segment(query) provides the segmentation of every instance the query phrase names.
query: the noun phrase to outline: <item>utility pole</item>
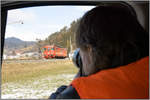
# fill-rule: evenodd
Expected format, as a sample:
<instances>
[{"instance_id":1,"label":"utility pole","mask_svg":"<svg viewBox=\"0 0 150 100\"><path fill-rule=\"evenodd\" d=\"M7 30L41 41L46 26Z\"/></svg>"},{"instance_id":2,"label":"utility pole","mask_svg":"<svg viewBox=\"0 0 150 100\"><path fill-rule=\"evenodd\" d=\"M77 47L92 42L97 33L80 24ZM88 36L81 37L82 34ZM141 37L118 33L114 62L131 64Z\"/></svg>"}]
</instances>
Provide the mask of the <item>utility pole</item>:
<instances>
[{"instance_id":1,"label":"utility pole","mask_svg":"<svg viewBox=\"0 0 150 100\"><path fill-rule=\"evenodd\" d=\"M39 54L38 58L41 59L41 48L40 50L41 44L40 45L41 40L40 39L36 39L37 43L38 53Z\"/></svg>"},{"instance_id":2,"label":"utility pole","mask_svg":"<svg viewBox=\"0 0 150 100\"><path fill-rule=\"evenodd\" d=\"M70 52L72 52L72 46L71 39L71 35L70 37Z\"/></svg>"}]
</instances>

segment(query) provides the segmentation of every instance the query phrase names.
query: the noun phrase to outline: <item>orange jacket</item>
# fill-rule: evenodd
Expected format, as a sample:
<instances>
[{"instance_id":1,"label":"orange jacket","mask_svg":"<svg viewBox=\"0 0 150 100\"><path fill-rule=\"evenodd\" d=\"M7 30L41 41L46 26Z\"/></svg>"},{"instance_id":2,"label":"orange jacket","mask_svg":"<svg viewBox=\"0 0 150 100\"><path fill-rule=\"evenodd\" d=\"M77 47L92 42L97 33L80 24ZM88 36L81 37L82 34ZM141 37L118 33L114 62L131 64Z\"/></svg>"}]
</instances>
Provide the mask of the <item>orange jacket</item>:
<instances>
[{"instance_id":1,"label":"orange jacket","mask_svg":"<svg viewBox=\"0 0 150 100\"><path fill-rule=\"evenodd\" d=\"M104 70L97 73L93 75L91 75L87 77L81 77L76 79L72 81L71 85L75 88L79 95L81 99L119 99L133 99L131 98L138 99L136 98L142 99L149 98L149 57L146 57L142 59L133 63L123 66L121 66L117 68Z\"/></svg>"}]
</instances>

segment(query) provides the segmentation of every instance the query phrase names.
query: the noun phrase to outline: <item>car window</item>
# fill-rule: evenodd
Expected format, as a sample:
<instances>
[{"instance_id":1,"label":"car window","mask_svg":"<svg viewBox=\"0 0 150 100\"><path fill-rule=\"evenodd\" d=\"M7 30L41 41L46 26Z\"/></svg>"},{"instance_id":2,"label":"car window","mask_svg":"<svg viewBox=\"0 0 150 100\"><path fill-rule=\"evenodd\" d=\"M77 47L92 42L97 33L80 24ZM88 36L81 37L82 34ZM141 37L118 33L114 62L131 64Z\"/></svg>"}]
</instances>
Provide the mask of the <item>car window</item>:
<instances>
[{"instance_id":1,"label":"car window","mask_svg":"<svg viewBox=\"0 0 150 100\"><path fill-rule=\"evenodd\" d=\"M5 40L3 57L2 74L1 95L2 99L47 99L53 91L54 92L60 85L64 84L68 85L73 79L78 70L71 61L73 52L76 48L75 41L75 33L79 23L80 19L84 13L93 8L95 6L43 6L41 7L33 7L17 9L8 11L8 16L6 28ZM49 50L53 50L53 52L48 52Z\"/></svg>"}]
</instances>

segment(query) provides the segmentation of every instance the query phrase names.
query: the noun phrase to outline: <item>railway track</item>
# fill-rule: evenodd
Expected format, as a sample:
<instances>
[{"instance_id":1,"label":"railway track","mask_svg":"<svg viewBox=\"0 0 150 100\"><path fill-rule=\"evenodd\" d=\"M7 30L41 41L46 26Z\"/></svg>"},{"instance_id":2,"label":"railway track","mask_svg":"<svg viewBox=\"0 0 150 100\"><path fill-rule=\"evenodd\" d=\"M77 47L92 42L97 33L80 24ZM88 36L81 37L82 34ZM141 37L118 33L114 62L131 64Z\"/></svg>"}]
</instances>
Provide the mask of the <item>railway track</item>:
<instances>
[{"instance_id":1,"label":"railway track","mask_svg":"<svg viewBox=\"0 0 150 100\"><path fill-rule=\"evenodd\" d=\"M32 63L33 61L33 63L46 62L71 62L71 60L67 59L41 59L33 60L29 59L31 60L3 60L3 63Z\"/></svg>"}]
</instances>

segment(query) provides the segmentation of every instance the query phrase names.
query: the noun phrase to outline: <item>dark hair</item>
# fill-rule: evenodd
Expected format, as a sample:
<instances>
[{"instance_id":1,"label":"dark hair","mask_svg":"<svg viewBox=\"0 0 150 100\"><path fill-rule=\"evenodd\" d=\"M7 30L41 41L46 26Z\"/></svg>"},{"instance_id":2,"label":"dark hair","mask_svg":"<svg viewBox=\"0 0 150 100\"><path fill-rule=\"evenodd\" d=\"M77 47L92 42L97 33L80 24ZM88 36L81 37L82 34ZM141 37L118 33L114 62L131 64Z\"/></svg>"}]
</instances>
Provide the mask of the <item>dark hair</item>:
<instances>
[{"instance_id":1,"label":"dark hair","mask_svg":"<svg viewBox=\"0 0 150 100\"><path fill-rule=\"evenodd\" d=\"M139 23L137 19L136 14L134 10L130 5L119 3L113 4L105 4L97 7L93 9L88 12L81 18L79 26L77 30L76 39L76 45L83 50L87 50L87 46L90 45L92 48L92 52L93 62L96 64L94 65L100 69L102 69L111 68L123 65L125 65L138 60L139 59L149 55L149 37L145 30L143 28Z\"/></svg>"}]
</instances>

